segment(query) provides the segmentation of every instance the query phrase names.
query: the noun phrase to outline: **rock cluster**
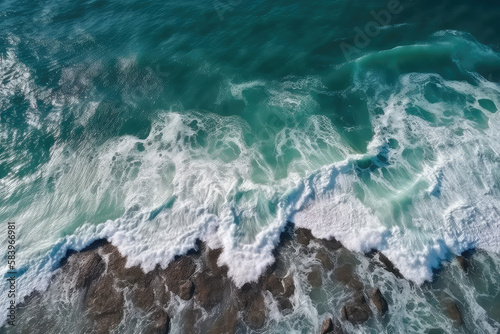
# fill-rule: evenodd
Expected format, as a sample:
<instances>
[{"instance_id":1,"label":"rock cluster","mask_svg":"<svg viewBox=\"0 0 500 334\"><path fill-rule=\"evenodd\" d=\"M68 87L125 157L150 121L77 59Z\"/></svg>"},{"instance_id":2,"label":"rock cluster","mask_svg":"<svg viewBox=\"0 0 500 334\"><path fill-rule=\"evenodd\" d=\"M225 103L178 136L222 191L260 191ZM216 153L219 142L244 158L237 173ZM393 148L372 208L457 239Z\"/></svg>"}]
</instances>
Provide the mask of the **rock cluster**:
<instances>
[{"instance_id":1,"label":"rock cluster","mask_svg":"<svg viewBox=\"0 0 500 334\"><path fill-rule=\"evenodd\" d=\"M298 246L315 259L306 278L312 287L321 287L325 276L353 290L353 298L344 305L338 314L341 320L357 325L368 320L372 314L368 295L381 316L388 312L388 304L381 291L377 287L365 295L364 286L351 263L337 261L336 251L346 252L338 241L314 238L310 230L288 226L282 234L280 242L275 251L277 260L256 282L248 283L239 288L227 276L228 268L218 263L222 249L212 249L199 241L197 247L186 255L178 256L164 269L158 266L152 271L145 274L139 266L127 267L126 260L112 244L105 240L99 240L80 252L69 252L61 264L58 275L63 277L65 282L73 282L72 292L82 294L82 302L86 315L94 326L93 333L108 333L117 327L124 317L125 301L130 301L148 317L144 333L169 333L171 324L171 316L180 318L182 332L231 333L235 333L240 328L249 328L256 330L263 328L268 320L267 298L273 298L279 311L285 314L293 309L293 298L295 291L294 273L290 271L279 255L282 249L290 245ZM344 333L342 323L335 317L329 317L324 320L321 333ZM169 304L174 297L189 304L177 314L169 314ZM402 277L386 257L378 253L378 261L388 270L397 276ZM203 309L211 314L213 319L203 317ZM203 331L199 327L199 320L203 318ZM450 305L450 314L455 314L454 309Z\"/></svg>"}]
</instances>

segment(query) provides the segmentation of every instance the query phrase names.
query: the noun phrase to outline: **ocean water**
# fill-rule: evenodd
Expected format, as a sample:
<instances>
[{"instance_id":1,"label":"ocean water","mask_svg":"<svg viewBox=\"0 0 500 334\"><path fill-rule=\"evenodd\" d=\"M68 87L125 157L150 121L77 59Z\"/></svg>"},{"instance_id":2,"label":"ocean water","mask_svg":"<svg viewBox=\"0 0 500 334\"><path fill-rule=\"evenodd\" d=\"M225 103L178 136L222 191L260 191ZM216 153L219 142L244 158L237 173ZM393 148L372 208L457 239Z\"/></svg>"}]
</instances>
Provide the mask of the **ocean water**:
<instances>
[{"instance_id":1,"label":"ocean water","mask_svg":"<svg viewBox=\"0 0 500 334\"><path fill-rule=\"evenodd\" d=\"M429 315L434 309L431 298L414 286L436 285L435 269L448 268L439 274L467 307L470 332L495 333L499 330L500 249L500 3L493 1L299 1L221 1L3 0L0 4L0 222L16 221L20 298L48 286L51 275L68 249L81 249L97 238L108 238L133 265L140 264L145 271L168 264L176 255L186 253L199 237L213 247L224 247L219 263L229 266L229 275L238 286L256 279L274 259L272 252L287 221L311 229L316 237L334 237L358 254L375 249L382 251L411 283L395 282L387 287L399 305L389 324L368 323L366 332L421 332L442 326L448 331L454 331L449 319ZM323 303L310 298L289 316L274 315L275 325L269 331L302 332L302 328L318 328ZM481 278L471 284L449 260L468 249L478 249ZM0 305L8 302L5 284L0 288ZM2 258L1 274L7 273L6 258ZM421 313L406 305L420 305Z\"/></svg>"}]
</instances>

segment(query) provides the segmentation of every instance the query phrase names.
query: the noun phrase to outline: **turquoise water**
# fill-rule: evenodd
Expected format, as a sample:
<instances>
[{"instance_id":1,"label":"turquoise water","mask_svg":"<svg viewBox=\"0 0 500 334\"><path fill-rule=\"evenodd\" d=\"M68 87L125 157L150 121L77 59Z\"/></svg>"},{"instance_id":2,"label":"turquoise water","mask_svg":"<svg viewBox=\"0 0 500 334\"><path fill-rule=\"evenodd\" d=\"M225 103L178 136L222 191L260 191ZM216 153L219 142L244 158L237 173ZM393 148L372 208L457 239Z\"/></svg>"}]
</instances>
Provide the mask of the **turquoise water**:
<instances>
[{"instance_id":1,"label":"turquoise water","mask_svg":"<svg viewBox=\"0 0 500 334\"><path fill-rule=\"evenodd\" d=\"M500 40L498 36L500 7L496 2L448 1L320 1L315 3L299 1L182 1L3 1L0 7L0 220L17 222L22 296L46 287L50 276L68 247L80 249L96 238L107 237L134 263L150 271L158 262L165 267L175 254L187 252L198 237L224 249L220 260L230 266L229 274L238 285L255 279L272 260L272 250L286 221L309 228L319 237L335 237L351 250L361 252L375 248L384 252L407 278L418 284L433 280L433 268L467 249L480 248L496 256L500 251L500 112ZM478 332L492 332L500 327L496 318L490 328L480 322ZM426 327L416 317L415 331ZM378 20L384 25L372 30Z\"/></svg>"}]
</instances>

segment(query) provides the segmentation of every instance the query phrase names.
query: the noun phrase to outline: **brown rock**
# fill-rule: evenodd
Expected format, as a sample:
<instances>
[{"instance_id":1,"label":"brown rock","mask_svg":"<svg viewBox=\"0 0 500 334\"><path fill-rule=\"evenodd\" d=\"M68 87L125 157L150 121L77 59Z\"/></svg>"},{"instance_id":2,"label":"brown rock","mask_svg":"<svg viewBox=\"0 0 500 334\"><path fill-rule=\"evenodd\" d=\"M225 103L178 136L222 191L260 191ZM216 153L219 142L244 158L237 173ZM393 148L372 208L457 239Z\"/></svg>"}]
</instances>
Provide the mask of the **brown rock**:
<instances>
[{"instance_id":1,"label":"brown rock","mask_svg":"<svg viewBox=\"0 0 500 334\"><path fill-rule=\"evenodd\" d=\"M309 245L310 241L315 238L312 235L311 231L308 229L302 228L298 228L295 230L295 234L297 242L305 246Z\"/></svg>"},{"instance_id":2,"label":"brown rock","mask_svg":"<svg viewBox=\"0 0 500 334\"><path fill-rule=\"evenodd\" d=\"M263 288L266 290L270 291L273 296L277 296L284 293L284 287L281 279L275 275L273 274L272 274L267 277L264 278L263 283Z\"/></svg>"},{"instance_id":3,"label":"brown rock","mask_svg":"<svg viewBox=\"0 0 500 334\"><path fill-rule=\"evenodd\" d=\"M158 309L153 312L150 317L152 324L147 327L144 333L147 334L165 334L169 333L170 327L170 318L166 312L162 309Z\"/></svg>"},{"instance_id":4,"label":"brown rock","mask_svg":"<svg viewBox=\"0 0 500 334\"><path fill-rule=\"evenodd\" d=\"M236 333L238 322L238 310L234 305L230 305L227 309L223 311L223 315L217 319L212 327L208 332L208 334L232 334Z\"/></svg>"},{"instance_id":5,"label":"brown rock","mask_svg":"<svg viewBox=\"0 0 500 334\"><path fill-rule=\"evenodd\" d=\"M122 292L115 289L113 278L109 275L103 277L93 284L89 290L85 298L85 304L87 305L89 317L96 322L96 326L100 333L108 333L119 324L123 317L124 307L124 297Z\"/></svg>"},{"instance_id":6,"label":"brown rock","mask_svg":"<svg viewBox=\"0 0 500 334\"><path fill-rule=\"evenodd\" d=\"M291 275L284 277L286 278L281 279L277 276L274 273L264 278L263 283L263 289L270 291L273 296L276 300L278 304L278 308L281 312L285 310L289 310L293 308L293 306L289 299L293 295L295 288L293 278Z\"/></svg>"},{"instance_id":7,"label":"brown rock","mask_svg":"<svg viewBox=\"0 0 500 334\"><path fill-rule=\"evenodd\" d=\"M352 266L347 263L335 269L334 274L336 280L356 290L360 290L363 289L363 283L360 281L358 276L354 273Z\"/></svg>"},{"instance_id":8,"label":"brown rock","mask_svg":"<svg viewBox=\"0 0 500 334\"><path fill-rule=\"evenodd\" d=\"M77 262L78 274L76 281L76 288L88 288L92 282L98 279L102 274L105 270L105 264L100 255L95 251L90 251L88 252L80 253L74 258Z\"/></svg>"},{"instance_id":9,"label":"brown rock","mask_svg":"<svg viewBox=\"0 0 500 334\"><path fill-rule=\"evenodd\" d=\"M156 276L158 272L154 271L142 275L142 279L133 285L133 288L131 292L131 298L134 305L146 311L150 310L153 306L156 300L160 301L161 305L165 305L164 301L165 297L165 288L163 283L160 278ZM130 285L125 284L120 280L117 285L122 288L130 287Z\"/></svg>"},{"instance_id":10,"label":"brown rock","mask_svg":"<svg viewBox=\"0 0 500 334\"><path fill-rule=\"evenodd\" d=\"M379 260L384 266L386 270L392 273L398 278L404 278L403 276L390 260L382 253L380 252L378 252L379 256Z\"/></svg>"},{"instance_id":11,"label":"brown rock","mask_svg":"<svg viewBox=\"0 0 500 334\"><path fill-rule=\"evenodd\" d=\"M308 275L308 279L309 285L310 283L312 287L321 287L322 283L322 273L320 268L318 267L313 267L311 273L310 271Z\"/></svg>"},{"instance_id":12,"label":"brown rock","mask_svg":"<svg viewBox=\"0 0 500 334\"><path fill-rule=\"evenodd\" d=\"M320 333L322 334L326 334L334 332L333 331L333 322L331 318L326 318L328 319L325 319L322 325Z\"/></svg>"},{"instance_id":13,"label":"brown rock","mask_svg":"<svg viewBox=\"0 0 500 334\"><path fill-rule=\"evenodd\" d=\"M148 288L142 287L138 287L134 289L133 289L131 293L131 298L132 302L136 307L140 308L145 311L147 311L151 308L152 308L154 303L155 297L153 290Z\"/></svg>"},{"instance_id":14,"label":"brown rock","mask_svg":"<svg viewBox=\"0 0 500 334\"><path fill-rule=\"evenodd\" d=\"M375 306L381 315L384 315L388 310L388 305L379 288L378 288L371 290L371 298Z\"/></svg>"},{"instance_id":15,"label":"brown rock","mask_svg":"<svg viewBox=\"0 0 500 334\"><path fill-rule=\"evenodd\" d=\"M243 287L235 291L239 305L240 309L244 311L243 315L245 320L251 328L255 329L259 329L264 325L266 316L266 312L265 301L264 296L261 290L259 285L255 283L246 283Z\"/></svg>"},{"instance_id":16,"label":"brown rock","mask_svg":"<svg viewBox=\"0 0 500 334\"><path fill-rule=\"evenodd\" d=\"M194 284L189 279L179 286L179 292L178 294L180 298L184 300L188 300L192 298L194 290Z\"/></svg>"},{"instance_id":17,"label":"brown rock","mask_svg":"<svg viewBox=\"0 0 500 334\"><path fill-rule=\"evenodd\" d=\"M170 263L166 269L161 272L164 277L169 290L178 295L180 294L180 287L193 275L196 270L196 265L191 257L185 256L181 256L174 261Z\"/></svg>"},{"instance_id":18,"label":"brown rock","mask_svg":"<svg viewBox=\"0 0 500 334\"><path fill-rule=\"evenodd\" d=\"M201 272L195 279L194 285L195 287L195 298L203 308L208 309L212 308L221 302L223 298L224 286L225 286L224 281L221 277L210 275L205 272Z\"/></svg>"},{"instance_id":19,"label":"brown rock","mask_svg":"<svg viewBox=\"0 0 500 334\"><path fill-rule=\"evenodd\" d=\"M226 275L228 270L227 266L225 266L219 267L217 262L219 257L222 252L223 248L213 249L208 248L206 259L206 263L208 268L214 276L215 275Z\"/></svg>"},{"instance_id":20,"label":"brown rock","mask_svg":"<svg viewBox=\"0 0 500 334\"><path fill-rule=\"evenodd\" d=\"M451 301L447 301L446 303L445 301L445 309L447 316L458 324L461 325L463 324L463 319L460 310L458 306L455 302Z\"/></svg>"},{"instance_id":21,"label":"brown rock","mask_svg":"<svg viewBox=\"0 0 500 334\"><path fill-rule=\"evenodd\" d=\"M202 311L198 308L194 308L192 303L186 307L186 308L182 310L180 314L181 320L180 322L182 327L181 333L185 333L194 334L200 333L199 329L196 325L197 320L203 317Z\"/></svg>"},{"instance_id":22,"label":"brown rock","mask_svg":"<svg viewBox=\"0 0 500 334\"><path fill-rule=\"evenodd\" d=\"M259 329L263 327L265 323L266 319L266 309L264 296L261 292L251 303L248 308L246 312L246 320L251 328L255 329Z\"/></svg>"},{"instance_id":23,"label":"brown rock","mask_svg":"<svg viewBox=\"0 0 500 334\"><path fill-rule=\"evenodd\" d=\"M334 264L331 260L328 254L322 250L319 250L316 255L316 258L319 260L322 265L324 269L328 271L334 269Z\"/></svg>"},{"instance_id":24,"label":"brown rock","mask_svg":"<svg viewBox=\"0 0 500 334\"><path fill-rule=\"evenodd\" d=\"M369 318L371 314L371 311L367 302L365 298L361 293L355 296L354 300L343 306L341 312L342 319L350 322L353 324L358 324L366 322Z\"/></svg>"},{"instance_id":25,"label":"brown rock","mask_svg":"<svg viewBox=\"0 0 500 334\"><path fill-rule=\"evenodd\" d=\"M260 289L258 285L254 283L245 283L241 288L236 290L235 293L241 309L247 309L251 304L253 300L258 298L261 293Z\"/></svg>"}]
</instances>

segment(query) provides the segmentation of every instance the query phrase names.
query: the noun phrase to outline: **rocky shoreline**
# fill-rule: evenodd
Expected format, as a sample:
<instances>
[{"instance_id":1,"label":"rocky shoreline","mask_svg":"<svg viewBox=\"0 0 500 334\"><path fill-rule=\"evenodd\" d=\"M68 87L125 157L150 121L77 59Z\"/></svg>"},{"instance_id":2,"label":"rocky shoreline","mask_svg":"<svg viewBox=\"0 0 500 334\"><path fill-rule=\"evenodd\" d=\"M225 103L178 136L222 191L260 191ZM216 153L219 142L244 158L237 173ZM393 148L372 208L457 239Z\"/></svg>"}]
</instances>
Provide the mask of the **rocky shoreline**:
<instances>
[{"instance_id":1,"label":"rocky shoreline","mask_svg":"<svg viewBox=\"0 0 500 334\"><path fill-rule=\"evenodd\" d=\"M290 223L281 236L281 240L275 251L276 262L255 282L246 284L240 288L236 287L227 275L227 267L218 265L217 261L222 249L211 249L199 240L196 247L185 255L179 256L164 269L157 266L152 272L144 273L139 266L126 268L126 258L119 253L118 249L106 240L98 240L80 252L70 251L63 260L51 283L51 287L65 283L68 296L77 300L85 315L88 328L84 333L108 333L116 330L130 308L142 310L144 317L143 333L169 333L171 328L171 318L175 316L179 322L182 333L232 333L262 330L269 316L267 304L272 303L283 314L291 313L294 307L294 296L298 283L288 265L284 254L290 250L308 252L310 244L314 244L314 265L307 275L307 281L313 289L321 287L325 276L352 291L352 297L338 310L330 310L332 315L322 319L321 334L332 333L346 333L345 324L360 325L372 317L384 317L390 310L390 306L380 286L366 287L356 273L353 263L337 260L344 254L350 253L338 241L314 238L309 230L294 227ZM375 266L381 267L400 279L405 279L388 259L380 252L375 251L366 255ZM463 323L459 307L452 299L442 304L449 317L459 325ZM167 305L177 301L190 303L178 314L172 314ZM41 293L34 293L19 309L33 307L41 297ZM463 270L467 270L469 265L466 257L459 257L458 261Z\"/></svg>"}]
</instances>

